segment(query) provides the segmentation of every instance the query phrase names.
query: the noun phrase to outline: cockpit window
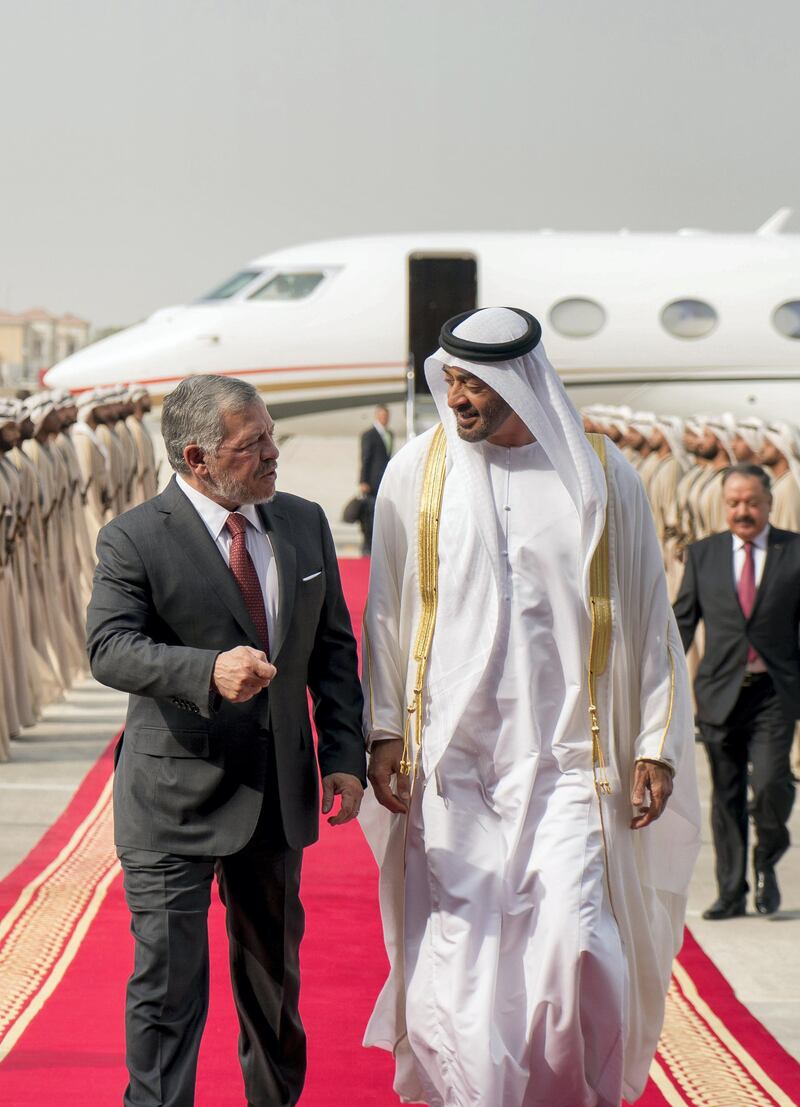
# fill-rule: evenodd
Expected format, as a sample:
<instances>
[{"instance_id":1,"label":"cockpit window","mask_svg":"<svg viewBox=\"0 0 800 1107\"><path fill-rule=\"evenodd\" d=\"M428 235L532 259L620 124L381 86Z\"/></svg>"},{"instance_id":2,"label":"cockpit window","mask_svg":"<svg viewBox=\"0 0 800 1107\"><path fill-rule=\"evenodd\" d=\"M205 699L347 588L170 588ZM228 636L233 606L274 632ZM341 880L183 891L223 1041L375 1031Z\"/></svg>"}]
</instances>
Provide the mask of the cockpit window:
<instances>
[{"instance_id":1,"label":"cockpit window","mask_svg":"<svg viewBox=\"0 0 800 1107\"><path fill-rule=\"evenodd\" d=\"M269 281L250 295L248 300L271 301L290 301L303 299L309 296L323 280L325 275L323 272L285 272L275 274Z\"/></svg>"},{"instance_id":2,"label":"cockpit window","mask_svg":"<svg viewBox=\"0 0 800 1107\"><path fill-rule=\"evenodd\" d=\"M221 285L202 297L203 300L211 300L228 299L234 296L243 288L260 275L261 270L247 269L249 270L240 271Z\"/></svg>"}]
</instances>

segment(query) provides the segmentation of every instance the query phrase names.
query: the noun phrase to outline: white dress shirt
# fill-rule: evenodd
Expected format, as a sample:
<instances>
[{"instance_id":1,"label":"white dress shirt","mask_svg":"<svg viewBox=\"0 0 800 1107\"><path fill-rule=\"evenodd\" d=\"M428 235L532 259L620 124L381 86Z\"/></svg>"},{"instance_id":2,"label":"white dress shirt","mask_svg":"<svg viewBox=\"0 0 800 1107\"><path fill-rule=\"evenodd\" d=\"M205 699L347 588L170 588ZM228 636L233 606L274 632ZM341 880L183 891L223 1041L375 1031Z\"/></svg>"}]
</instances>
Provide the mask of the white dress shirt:
<instances>
[{"instance_id":1,"label":"white dress shirt","mask_svg":"<svg viewBox=\"0 0 800 1107\"><path fill-rule=\"evenodd\" d=\"M245 532L246 546L254 565L263 595L270 641L274 641L278 610L279 590L276 562L271 544L255 505L246 503L237 510L246 519L248 524ZM230 548L232 537L226 525L230 512L225 508L194 488L180 476L176 474L176 483L198 513L223 557L226 565L230 565Z\"/></svg>"},{"instance_id":2,"label":"white dress shirt","mask_svg":"<svg viewBox=\"0 0 800 1107\"><path fill-rule=\"evenodd\" d=\"M767 553L768 537L770 528L768 523L763 530L752 540L755 582L756 588L758 588L763 575ZM734 579L738 590L738 586L745 563L745 541L732 533L733 549L733 559Z\"/></svg>"},{"instance_id":3,"label":"white dress shirt","mask_svg":"<svg viewBox=\"0 0 800 1107\"><path fill-rule=\"evenodd\" d=\"M390 456L391 454L392 441L388 429L376 420L373 423L374 429L378 432L381 437L387 452Z\"/></svg>"},{"instance_id":4,"label":"white dress shirt","mask_svg":"<svg viewBox=\"0 0 800 1107\"><path fill-rule=\"evenodd\" d=\"M768 536L770 528L768 523L763 530L752 540L755 584L758 590L763 574L767 555ZM737 589L741 578L746 558L745 546L746 541L737 536L732 534L733 546L733 559L734 579ZM757 657L747 664L747 671L755 673L766 671L766 666L761 657Z\"/></svg>"}]
</instances>

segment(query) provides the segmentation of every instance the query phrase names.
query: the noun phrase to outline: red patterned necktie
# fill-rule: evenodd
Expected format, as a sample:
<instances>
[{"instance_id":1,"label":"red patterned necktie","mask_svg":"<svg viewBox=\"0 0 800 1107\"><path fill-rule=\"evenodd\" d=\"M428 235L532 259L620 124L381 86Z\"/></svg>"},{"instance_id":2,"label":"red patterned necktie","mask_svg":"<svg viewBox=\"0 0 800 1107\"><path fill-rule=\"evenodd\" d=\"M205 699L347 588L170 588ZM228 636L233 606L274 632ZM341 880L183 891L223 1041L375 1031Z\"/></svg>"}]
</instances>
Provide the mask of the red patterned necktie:
<instances>
[{"instance_id":1,"label":"red patterned necktie","mask_svg":"<svg viewBox=\"0 0 800 1107\"><path fill-rule=\"evenodd\" d=\"M755 603L756 591L754 558L753 553L753 542L744 542L745 558L737 589L740 605L745 618L749 619ZM748 648L747 664L751 664L759 656L751 644Z\"/></svg>"},{"instance_id":2,"label":"red patterned necktie","mask_svg":"<svg viewBox=\"0 0 800 1107\"><path fill-rule=\"evenodd\" d=\"M265 652L269 658L269 636L263 594L256 569L246 545L246 536L247 520L239 513L230 513L226 522L226 526L232 536L229 553L229 565L243 596L249 614L262 642Z\"/></svg>"}]
</instances>

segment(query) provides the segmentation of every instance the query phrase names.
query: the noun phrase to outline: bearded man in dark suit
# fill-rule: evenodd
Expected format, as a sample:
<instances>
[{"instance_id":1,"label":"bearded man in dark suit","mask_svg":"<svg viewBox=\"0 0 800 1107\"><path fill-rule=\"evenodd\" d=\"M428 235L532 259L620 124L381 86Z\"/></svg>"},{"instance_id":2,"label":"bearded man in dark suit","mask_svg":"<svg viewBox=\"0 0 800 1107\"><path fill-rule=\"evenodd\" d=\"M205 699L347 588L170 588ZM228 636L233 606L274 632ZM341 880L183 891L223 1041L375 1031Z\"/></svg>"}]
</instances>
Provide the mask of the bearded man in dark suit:
<instances>
[{"instance_id":1,"label":"bearded man in dark suit","mask_svg":"<svg viewBox=\"0 0 800 1107\"><path fill-rule=\"evenodd\" d=\"M752 792L751 811L755 828L755 907L761 915L773 914L781 904L775 866L789 846L788 822L795 795L789 760L795 718L800 718L800 534L769 526L771 499L769 476L758 465L740 464L728 470L722 483L728 530L688 546L684 578L674 608L685 649L689 649L699 619L705 623L705 650L695 682L699 734L708 754L712 780L712 825L719 897L704 913L705 919L718 920L744 915L747 907L748 779Z\"/></svg>"},{"instance_id":2,"label":"bearded man in dark suit","mask_svg":"<svg viewBox=\"0 0 800 1107\"><path fill-rule=\"evenodd\" d=\"M215 873L226 908L233 992L240 1024L239 1054L249 1106L295 1105L301 1093L305 1071L305 1038L298 1011L299 947L304 925L299 889L302 852L318 835L318 765L322 774L322 812L329 813L338 793L342 804L330 822L339 826L357 815L366 778L356 651L330 531L319 505L275 490L277 457L273 424L257 392L245 381L200 375L182 381L163 403L162 434L175 475L164 492L106 525L97 540L98 564L88 620L88 643L93 673L100 682L131 694L125 730L117 750L114 790L115 837L135 941L135 965L127 993L126 1030L129 1083L124 1095L125 1107L189 1107L193 1104L198 1050L207 1010L208 984L207 913ZM315 756L307 704L310 690L319 742Z\"/></svg>"}]
</instances>

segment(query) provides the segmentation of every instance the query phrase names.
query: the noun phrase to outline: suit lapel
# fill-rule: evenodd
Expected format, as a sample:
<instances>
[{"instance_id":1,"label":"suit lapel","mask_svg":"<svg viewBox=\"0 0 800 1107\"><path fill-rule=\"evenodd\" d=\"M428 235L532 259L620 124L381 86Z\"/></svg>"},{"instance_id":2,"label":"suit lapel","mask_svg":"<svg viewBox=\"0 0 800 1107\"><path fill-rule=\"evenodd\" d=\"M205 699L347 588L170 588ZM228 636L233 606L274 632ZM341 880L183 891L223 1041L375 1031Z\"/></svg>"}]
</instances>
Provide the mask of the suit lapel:
<instances>
[{"instance_id":1,"label":"suit lapel","mask_svg":"<svg viewBox=\"0 0 800 1107\"><path fill-rule=\"evenodd\" d=\"M258 511L263 521L271 544L276 563L279 587L278 612L274 636L274 641L270 642L271 662L276 660L286 637L291 620L294 605L296 584L296 553L291 523L279 500L269 504L258 505Z\"/></svg>"},{"instance_id":2,"label":"suit lapel","mask_svg":"<svg viewBox=\"0 0 800 1107\"><path fill-rule=\"evenodd\" d=\"M741 613L741 608L734 568L733 539L730 532L723 532L719 534L716 548L717 552L717 558L716 571L728 584L733 602Z\"/></svg>"},{"instance_id":3,"label":"suit lapel","mask_svg":"<svg viewBox=\"0 0 800 1107\"><path fill-rule=\"evenodd\" d=\"M250 617L239 586L200 516L172 478L166 489L158 498L158 508L164 514L166 525L187 566L187 574L189 579L198 573L213 587L220 599L257 649L263 648L257 631Z\"/></svg>"},{"instance_id":4,"label":"suit lapel","mask_svg":"<svg viewBox=\"0 0 800 1107\"><path fill-rule=\"evenodd\" d=\"M767 547L765 564L760 583L757 589L754 605L749 622L756 616L763 597L771 587L780 569L781 560L780 556L783 550L783 540L781 532L777 531L773 528L770 528Z\"/></svg>"}]
</instances>

